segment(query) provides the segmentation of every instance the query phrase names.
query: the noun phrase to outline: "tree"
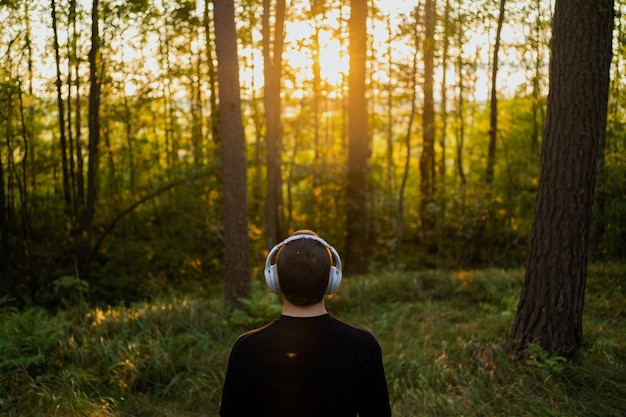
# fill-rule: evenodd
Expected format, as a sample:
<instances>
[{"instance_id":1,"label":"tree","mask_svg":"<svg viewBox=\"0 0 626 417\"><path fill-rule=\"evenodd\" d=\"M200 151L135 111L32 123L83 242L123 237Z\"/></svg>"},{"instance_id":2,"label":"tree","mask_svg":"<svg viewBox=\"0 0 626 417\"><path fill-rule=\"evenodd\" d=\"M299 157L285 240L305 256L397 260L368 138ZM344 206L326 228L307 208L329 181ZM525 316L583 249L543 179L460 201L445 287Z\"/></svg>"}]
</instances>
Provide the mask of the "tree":
<instances>
[{"instance_id":1,"label":"tree","mask_svg":"<svg viewBox=\"0 0 626 417\"><path fill-rule=\"evenodd\" d=\"M215 47L218 65L217 70L219 109L220 138L222 149L222 159L224 202L224 238L226 283L225 294L225 305L233 309L239 305L241 299L249 297L251 290L250 274L246 188L246 171L245 140L242 119L236 30L235 25L233 0L214 0Z\"/></svg>"},{"instance_id":2,"label":"tree","mask_svg":"<svg viewBox=\"0 0 626 417\"><path fill-rule=\"evenodd\" d=\"M580 347L582 339L582 316L586 278L588 240L598 155L602 152L606 126L610 63L612 54L613 0L557 0L553 20L550 68L550 81L546 125L543 138L540 178L530 245L521 297L510 335L513 346L520 350L530 343L536 343L552 354L569 355Z\"/></svg>"},{"instance_id":3,"label":"tree","mask_svg":"<svg viewBox=\"0 0 626 417\"><path fill-rule=\"evenodd\" d=\"M367 101L365 93L366 89L366 53L367 37L366 26L368 9L367 0L351 0L350 31L350 49L348 128L349 135L348 156L346 206L347 230L345 254L345 267L347 275L367 272L368 266L366 249L368 245L368 212L367 208L368 184L367 178L369 153L368 120Z\"/></svg>"},{"instance_id":4,"label":"tree","mask_svg":"<svg viewBox=\"0 0 626 417\"><path fill-rule=\"evenodd\" d=\"M489 132L489 139L486 168L485 173L485 186L487 209L480 217L477 222L473 246L472 250L474 259L479 260L482 258L480 253L484 246L484 240L485 230L490 217L491 200L492 199L494 175L496 162L496 149L498 133L498 84L497 80L499 64L499 54L501 39L501 34L504 21L505 5L505 0L499 0L499 11L491 67L491 86L489 108L489 121L490 125Z\"/></svg>"},{"instance_id":5,"label":"tree","mask_svg":"<svg viewBox=\"0 0 626 417\"><path fill-rule=\"evenodd\" d=\"M285 236L282 185L282 173L281 169L283 129L281 119L281 108L280 95L282 64L282 58L284 34L285 0L276 0L274 26L272 32L270 25L271 0L264 0L263 21L263 51L265 86L264 93L264 101L266 125L266 135L267 191L265 215L265 220L267 243L270 248Z\"/></svg>"},{"instance_id":6,"label":"tree","mask_svg":"<svg viewBox=\"0 0 626 417\"><path fill-rule=\"evenodd\" d=\"M405 138L405 142L406 150L404 168L399 192L397 216L397 234L395 252L394 268L398 270L400 262L401 246L404 234L404 199L410 166L411 146L411 139L416 109L417 83L416 79L418 66L419 34L417 27L417 23L414 26L414 38L415 46L413 54L413 60L411 72L411 89L410 112ZM417 20L419 13L418 7L416 8L415 15Z\"/></svg>"},{"instance_id":7,"label":"tree","mask_svg":"<svg viewBox=\"0 0 626 417\"><path fill-rule=\"evenodd\" d=\"M88 127L89 132L87 186L87 197L84 217L79 237L78 258L80 267L86 272L91 255L91 242L93 227L93 219L95 211L97 195L97 181L99 166L100 117L100 100L101 86L99 62L100 50L99 17L99 0L92 0L91 47L89 53L89 75L90 79Z\"/></svg>"},{"instance_id":8,"label":"tree","mask_svg":"<svg viewBox=\"0 0 626 417\"><path fill-rule=\"evenodd\" d=\"M55 0L51 0L51 8L52 26L54 37L55 66L56 72L57 106L58 104L61 155L62 165L63 187L63 192L65 203L66 216L68 217L71 210L70 173L69 175L68 161L67 140L66 136L64 112L64 105L62 95L62 86L58 35L57 24L57 17Z\"/></svg>"},{"instance_id":9,"label":"tree","mask_svg":"<svg viewBox=\"0 0 626 417\"><path fill-rule=\"evenodd\" d=\"M434 61L435 39L436 11L435 0L426 0L424 8L424 20L425 30L423 46L424 54L424 71L423 92L424 96L422 117L423 139L422 152L420 156L420 187L421 199L420 214L422 225L422 231L426 247L430 250L434 249L433 233L435 228L433 202L435 171L435 117L433 92L434 78Z\"/></svg>"},{"instance_id":10,"label":"tree","mask_svg":"<svg viewBox=\"0 0 626 417\"><path fill-rule=\"evenodd\" d=\"M505 0L500 0L498 20L492 60L491 77L490 112L490 118L489 141L485 181L488 193L490 195L493 184L496 155L496 148L498 132L498 96L497 98L498 86L497 79L499 63L499 52L501 40L501 34L504 20L505 6Z\"/></svg>"}]
</instances>

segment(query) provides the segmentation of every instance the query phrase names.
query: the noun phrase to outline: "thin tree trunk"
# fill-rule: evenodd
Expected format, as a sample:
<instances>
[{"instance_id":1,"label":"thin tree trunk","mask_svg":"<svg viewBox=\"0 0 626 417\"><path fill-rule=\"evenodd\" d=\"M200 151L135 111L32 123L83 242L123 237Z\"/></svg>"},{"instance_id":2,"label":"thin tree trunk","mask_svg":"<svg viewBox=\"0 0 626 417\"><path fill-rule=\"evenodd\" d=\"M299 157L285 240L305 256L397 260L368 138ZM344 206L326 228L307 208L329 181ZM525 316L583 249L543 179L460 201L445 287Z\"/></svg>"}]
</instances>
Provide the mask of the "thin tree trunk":
<instances>
[{"instance_id":1,"label":"thin tree trunk","mask_svg":"<svg viewBox=\"0 0 626 417\"><path fill-rule=\"evenodd\" d=\"M74 233L78 227L79 211L77 197L76 170L75 163L75 140L72 129L72 106L73 102L72 98L73 76L72 70L77 60L76 47L76 33L68 39L67 46L68 55L67 68L67 128L69 171L72 206L72 227ZM76 0L70 0L69 9L69 27L76 29Z\"/></svg>"},{"instance_id":2,"label":"thin tree trunk","mask_svg":"<svg viewBox=\"0 0 626 417\"><path fill-rule=\"evenodd\" d=\"M442 188L444 186L446 174L446 159L448 116L448 104L447 83L450 35L450 31L448 27L450 24L449 20L450 10L450 0L446 0L444 11L443 21L444 33L443 38L442 61L441 101L441 112L442 124L441 135L439 143L441 148L441 155L439 167L439 173L440 179L439 183Z\"/></svg>"},{"instance_id":3,"label":"thin tree trunk","mask_svg":"<svg viewBox=\"0 0 626 417\"><path fill-rule=\"evenodd\" d=\"M91 32L91 48L89 54L90 93L89 94L89 134L88 157L87 190L87 196L84 220L82 229L84 241L81 242L79 248L79 265L86 279L88 276L88 264L90 260L91 252L90 248L93 229L93 221L97 196L97 183L99 163L100 119L99 115L100 105L100 80L98 76L98 67L100 43L99 26L99 0L92 0L92 10L91 15L92 19Z\"/></svg>"},{"instance_id":4,"label":"thin tree trunk","mask_svg":"<svg viewBox=\"0 0 626 417\"><path fill-rule=\"evenodd\" d=\"M8 278L11 277L12 254L11 251L9 221L9 205L6 193L5 170L2 157L0 157L0 240L2 247L2 274ZM9 123L10 118L5 121L5 137L8 137L10 128Z\"/></svg>"},{"instance_id":5,"label":"thin tree trunk","mask_svg":"<svg viewBox=\"0 0 626 417\"><path fill-rule=\"evenodd\" d=\"M267 176L267 188L265 218L267 244L270 248L285 237L284 222L284 213L282 187L282 150L283 130L281 120L281 111L280 90L282 67L282 57L284 37L285 0L277 0L276 2L273 31L270 26L271 0L263 0L263 49L265 84L264 101L266 123L266 154Z\"/></svg>"},{"instance_id":6,"label":"thin tree trunk","mask_svg":"<svg viewBox=\"0 0 626 417\"><path fill-rule=\"evenodd\" d=\"M395 192L394 150L393 141L393 95L395 84L391 80L386 84L387 102L387 121L386 144L386 181L388 193L387 199L388 203L387 211L389 219L392 219L394 211L393 206L393 196ZM392 31L391 12L386 18L388 39L387 48L387 70L389 74L393 73L392 37ZM414 76L410 79L414 82Z\"/></svg>"},{"instance_id":7,"label":"thin tree trunk","mask_svg":"<svg viewBox=\"0 0 626 417\"><path fill-rule=\"evenodd\" d=\"M64 105L62 94L62 85L60 65L59 44L57 30L57 22L56 5L55 0L51 0L51 10L54 41L54 46L56 77L57 104L59 115L59 128L62 166L62 175L63 193L65 205L66 217L71 213L71 197L69 171L68 165L67 146L66 132L65 128Z\"/></svg>"},{"instance_id":8,"label":"thin tree trunk","mask_svg":"<svg viewBox=\"0 0 626 417\"><path fill-rule=\"evenodd\" d=\"M84 163L82 137L82 107L80 89L81 85L80 68L81 61L74 55L74 77L75 81L74 85L75 93L75 148L76 170L76 206L81 209L84 209L85 199ZM75 17L72 22L72 49L76 55L79 36Z\"/></svg>"},{"instance_id":9,"label":"thin tree trunk","mask_svg":"<svg viewBox=\"0 0 626 417\"><path fill-rule=\"evenodd\" d=\"M497 77L499 62L499 53L501 33L504 19L505 4L505 0L500 0L500 5L491 69L490 121L489 140L488 151L485 175L485 200L484 205L480 207L481 212L474 231L472 246L470 250L472 262L480 262L484 256L484 238L487 225L490 220L491 216L490 208L493 185L498 129L497 125L498 117L497 86Z\"/></svg>"},{"instance_id":10,"label":"thin tree trunk","mask_svg":"<svg viewBox=\"0 0 626 417\"><path fill-rule=\"evenodd\" d=\"M493 55L492 60L491 88L490 107L490 119L489 142L485 182L489 195L493 185L495 162L496 147L498 131L498 108L497 93L498 87L497 80L497 76L499 64L499 53L502 28L504 20L505 6L505 0L500 0L499 14Z\"/></svg>"},{"instance_id":11,"label":"thin tree trunk","mask_svg":"<svg viewBox=\"0 0 626 417\"><path fill-rule=\"evenodd\" d=\"M420 191L421 195L420 212L422 227L423 243L429 252L434 250L433 234L435 227L434 211L432 206L434 202L433 198L435 175L435 152L434 148L435 138L434 101L433 93L434 77L434 31L436 22L435 9L435 0L426 0L424 13L425 31L423 46L424 54L424 76L423 91L424 97L422 119L423 117L423 146L420 158Z\"/></svg>"},{"instance_id":12,"label":"thin tree trunk","mask_svg":"<svg viewBox=\"0 0 626 417\"><path fill-rule=\"evenodd\" d=\"M209 119L211 138L215 144L220 144L219 133L219 120L217 98L217 87L216 71L214 59L213 43L211 37L211 22L209 10L209 5L212 1L205 0L205 5L203 19L205 34L205 47L207 56L208 72L210 114Z\"/></svg>"},{"instance_id":13,"label":"thin tree trunk","mask_svg":"<svg viewBox=\"0 0 626 417\"><path fill-rule=\"evenodd\" d=\"M399 193L397 221L397 238L396 242L394 268L399 269L402 241L404 236L404 196L410 168L411 143L412 127L416 112L417 84L416 80L417 76L419 41L419 37L416 29L414 35L415 47L413 58L411 79L412 85L411 104L411 109L405 139L406 152L404 170Z\"/></svg>"},{"instance_id":14,"label":"thin tree trunk","mask_svg":"<svg viewBox=\"0 0 626 417\"><path fill-rule=\"evenodd\" d=\"M20 230L22 234L24 244L28 243L29 213L28 174L29 168L28 163L30 142L26 111L24 104L22 87L22 83L18 79L18 88L20 112L21 130L24 148L22 158L22 167L21 165L22 174L21 183L19 188L21 205L21 226Z\"/></svg>"}]
</instances>

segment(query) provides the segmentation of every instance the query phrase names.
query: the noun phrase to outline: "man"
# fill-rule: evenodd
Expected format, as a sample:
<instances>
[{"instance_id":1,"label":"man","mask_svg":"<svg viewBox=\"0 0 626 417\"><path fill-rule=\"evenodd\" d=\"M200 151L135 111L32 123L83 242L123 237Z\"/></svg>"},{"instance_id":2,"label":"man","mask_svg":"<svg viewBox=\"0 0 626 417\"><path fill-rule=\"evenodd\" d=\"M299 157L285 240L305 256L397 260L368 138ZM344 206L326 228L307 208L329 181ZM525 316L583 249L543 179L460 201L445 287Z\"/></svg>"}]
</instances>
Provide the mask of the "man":
<instances>
[{"instance_id":1,"label":"man","mask_svg":"<svg viewBox=\"0 0 626 417\"><path fill-rule=\"evenodd\" d=\"M283 294L283 311L280 317L265 326L241 335L234 344L230 356L222 397L220 417L357 417L390 417L391 413L380 345L369 332L348 325L328 314L324 302L324 294L335 292L341 281L341 260L335 249L311 231L302 229L276 246L268 253L264 275L270 291ZM277 263L272 264L275 254Z\"/></svg>"}]
</instances>

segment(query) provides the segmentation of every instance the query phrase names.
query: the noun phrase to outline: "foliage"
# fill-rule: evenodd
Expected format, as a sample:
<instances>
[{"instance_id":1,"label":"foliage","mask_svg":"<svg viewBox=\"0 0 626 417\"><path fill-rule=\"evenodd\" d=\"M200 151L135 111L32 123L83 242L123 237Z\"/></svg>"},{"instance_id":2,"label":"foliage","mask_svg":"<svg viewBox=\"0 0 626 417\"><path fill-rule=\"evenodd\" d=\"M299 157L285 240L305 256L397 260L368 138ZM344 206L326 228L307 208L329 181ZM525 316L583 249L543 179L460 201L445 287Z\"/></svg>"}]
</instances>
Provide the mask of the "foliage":
<instances>
[{"instance_id":1,"label":"foliage","mask_svg":"<svg viewBox=\"0 0 626 417\"><path fill-rule=\"evenodd\" d=\"M209 103L215 100L213 29L209 2L115 1L101 4L101 140L94 229L86 245L90 250L103 239L85 272L80 262L84 248L78 225L83 217L88 129L88 58L91 20L90 5L79 2L57 2L61 91L68 148L65 155L60 148L60 118L54 74L47 70L55 56L46 1L0 3L4 31L0 35L0 239L0 289L22 305L63 306L68 291L53 291L64 276L88 282L85 298L100 303L132 302L151 297L182 279L223 281L223 200L218 140L209 122L216 117ZM399 247L399 266L408 269L439 268L515 267L524 263L537 186L540 138L545 108L550 7L543 3L507 2L507 29L522 36L503 43L498 122L498 141L493 189L487 190L484 183L490 114L480 84L487 66L483 43L472 39L493 39L496 2L481 2L480 6L465 0L445 14L443 2L437 6L437 71L446 68L448 85L434 88L439 104L446 93L447 109L436 106L436 191L429 208L435 217L434 235L424 236L420 218L418 162L422 127L417 113L412 131L407 133L412 91L409 67L415 47L413 31L423 32L424 21L409 10L395 10L391 2L372 5L367 68L368 132L367 225L373 265L391 263ZM345 254L346 218L347 111L348 7L340 2L297 2L288 9L281 103L284 134L282 155L285 222L288 231L306 227L321 232ZM599 178L592 247L595 258L620 259L624 256L624 117L624 5L617 13L615 58L608 121L605 171ZM248 221L263 232L266 172L264 117L258 79L262 4L244 0L236 7L244 119L247 145ZM407 153L409 161L402 242L398 242L398 192ZM64 200L63 160L71 165L71 205ZM268 248L256 231L250 237L254 257ZM151 197L155 191L174 181L179 185ZM443 56L442 40L447 40L448 56ZM139 199L147 200L127 212ZM319 63L319 77L312 74Z\"/></svg>"},{"instance_id":2,"label":"foliage","mask_svg":"<svg viewBox=\"0 0 626 417\"><path fill-rule=\"evenodd\" d=\"M521 284L522 270L474 270L401 272L383 271L345 280L340 291L328 299L327 305L333 315L373 332L381 343L394 415L401 417L454 415L465 416L594 416L621 415L626 406L626 345L622 334L626 316L626 265L607 262L590 267L585 314L585 340L583 348L569 361L550 356L536 346L530 346L524 360L512 360L505 343ZM220 288L205 292L169 293L148 302L131 303L128 307L91 308L82 303L53 314L39 308L17 311L4 300L0 306L0 411L7 417L49 415L68 416L217 416L217 411L230 347L238 334L273 319L280 311L279 299L263 290L261 281L255 281L253 296L230 316L225 313Z\"/></svg>"}]
</instances>

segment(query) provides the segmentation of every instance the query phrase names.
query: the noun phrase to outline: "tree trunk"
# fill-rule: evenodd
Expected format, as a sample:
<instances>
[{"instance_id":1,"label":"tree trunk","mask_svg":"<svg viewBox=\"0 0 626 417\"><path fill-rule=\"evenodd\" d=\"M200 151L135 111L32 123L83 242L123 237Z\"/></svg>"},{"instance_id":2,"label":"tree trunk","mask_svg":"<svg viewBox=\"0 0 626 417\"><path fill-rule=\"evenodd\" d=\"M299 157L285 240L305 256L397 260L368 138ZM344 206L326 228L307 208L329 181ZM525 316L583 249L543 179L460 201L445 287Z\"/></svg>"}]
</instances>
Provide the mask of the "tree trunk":
<instances>
[{"instance_id":1,"label":"tree trunk","mask_svg":"<svg viewBox=\"0 0 626 417\"><path fill-rule=\"evenodd\" d=\"M419 38L419 34L416 29L414 33L415 48L413 56L412 71L411 78L412 90L410 108L410 114L405 139L406 152L404 170L399 192L397 222L397 238L396 243L394 268L398 270L400 262L401 248L404 233L404 198L406 186L408 179L410 167L411 144L412 128L416 111L416 105L417 91L416 84L418 61ZM417 29L417 21L415 26Z\"/></svg>"},{"instance_id":2,"label":"tree trunk","mask_svg":"<svg viewBox=\"0 0 626 417\"><path fill-rule=\"evenodd\" d=\"M486 228L491 216L490 210L496 157L496 147L498 131L498 125L497 75L498 71L500 42L502 27L504 22L505 0L500 0L500 4L494 48L492 60L491 77L490 108L490 120L489 139L487 159L485 175L485 205L480 207L480 215L475 228L474 239L471 249L472 261L477 262L481 262L484 257L483 253L484 249L484 237Z\"/></svg>"},{"instance_id":3,"label":"tree trunk","mask_svg":"<svg viewBox=\"0 0 626 417\"><path fill-rule=\"evenodd\" d=\"M368 165L369 154L368 119L367 102L365 93L366 81L366 53L367 37L366 26L368 10L367 0L351 0L350 33L350 59L349 80L348 129L349 139L348 154L346 206L347 231L345 252L345 275L361 274L368 271L368 259L367 248L369 244L368 233Z\"/></svg>"},{"instance_id":4,"label":"tree trunk","mask_svg":"<svg viewBox=\"0 0 626 417\"><path fill-rule=\"evenodd\" d=\"M433 200L435 173L435 154L434 145L435 141L434 102L433 92L434 76L434 40L435 20L435 0L426 0L424 13L425 31L423 48L424 52L424 75L423 92L424 96L423 107L423 146L420 158L420 193L421 197L420 212L422 227L423 244L431 252L434 248L433 234L435 227L434 211L432 206Z\"/></svg>"},{"instance_id":5,"label":"tree trunk","mask_svg":"<svg viewBox=\"0 0 626 417\"><path fill-rule=\"evenodd\" d=\"M492 60L491 88L490 107L490 120L489 141L485 182L489 195L492 188L494 175L496 147L498 130L497 124L498 118L497 83L497 77L499 61L498 57L499 53L502 28L504 19L505 5L505 0L500 0L500 4L494 49Z\"/></svg>"},{"instance_id":6,"label":"tree trunk","mask_svg":"<svg viewBox=\"0 0 626 417\"><path fill-rule=\"evenodd\" d=\"M5 189L6 189L4 169L1 154L0 155L0 241L2 248L2 268L1 272L6 279L12 278L11 274L12 254L9 236L9 209ZM7 131L3 133L8 133L9 126L7 122ZM1 285L5 285L5 282L2 282Z\"/></svg>"},{"instance_id":7,"label":"tree trunk","mask_svg":"<svg viewBox=\"0 0 626 417\"><path fill-rule=\"evenodd\" d=\"M209 12L209 0L205 0L205 7L203 13L203 21L205 33L205 47L207 56L208 70L208 78L210 97L209 95L210 113L210 124L211 138L215 144L219 144L219 123L216 84L216 71L214 61L214 54L211 36L211 30Z\"/></svg>"},{"instance_id":8,"label":"tree trunk","mask_svg":"<svg viewBox=\"0 0 626 417\"><path fill-rule=\"evenodd\" d=\"M282 147L283 131L281 119L281 107L280 94L284 32L285 0L276 0L274 25L273 32L270 26L270 20L271 4L270 0L263 0L263 50L265 83L264 100L266 126L267 192L265 214L266 236L268 248L272 247L285 237L282 185Z\"/></svg>"},{"instance_id":9,"label":"tree trunk","mask_svg":"<svg viewBox=\"0 0 626 417\"><path fill-rule=\"evenodd\" d=\"M62 174L63 194L64 198L66 215L69 217L71 210L71 199L70 180L68 164L67 147L66 131L65 127L64 106L62 94L62 85L60 65L60 61L59 46L57 30L57 17L55 0L51 0L51 11L54 41L55 65L56 75L57 104L59 115L59 127L62 168Z\"/></svg>"},{"instance_id":10,"label":"tree trunk","mask_svg":"<svg viewBox=\"0 0 626 417\"><path fill-rule=\"evenodd\" d=\"M451 35L449 18L450 12L450 0L446 0L445 4L443 20L444 33L443 36L442 61L441 99L441 112L442 124L441 135L439 143L441 148L441 152L439 172L440 178L439 184L443 187L445 182L446 172L446 163L447 131L448 116L447 101L448 97L447 92L447 74L449 54L449 47Z\"/></svg>"},{"instance_id":11,"label":"tree trunk","mask_svg":"<svg viewBox=\"0 0 626 417\"><path fill-rule=\"evenodd\" d=\"M458 53L456 61L456 67L457 89L458 87L456 106L456 136L457 140L456 149L456 170L462 191L462 195L461 204L464 205L464 199L466 184L466 179L463 164L463 156L465 135L464 98L465 89L464 84L464 64L462 54ZM463 37L463 33L464 28L462 24L463 20L460 10L458 11L456 32L457 34L457 45L462 45L464 41Z\"/></svg>"},{"instance_id":12,"label":"tree trunk","mask_svg":"<svg viewBox=\"0 0 626 417\"><path fill-rule=\"evenodd\" d=\"M79 245L79 264L84 272L87 271L90 255L91 257L90 249L93 225L93 219L97 196L97 180L99 165L100 117L99 115L100 107L100 80L98 74L99 51L100 47L99 22L99 0L93 0L92 7L91 48L89 54L89 67L90 79L88 127L89 132L88 155L87 190L87 197L85 209L85 213Z\"/></svg>"},{"instance_id":13,"label":"tree trunk","mask_svg":"<svg viewBox=\"0 0 626 417\"><path fill-rule=\"evenodd\" d=\"M386 197L387 201L387 215L390 220L394 218L394 194L396 190L394 178L395 176L393 129L394 125L393 110L393 95L395 87L395 82L387 81L385 88L387 97L386 110L387 131L386 132L386 187L388 193ZM393 74L393 53L392 44L393 34L392 29L391 12L386 16L387 34L388 37L386 55L387 53L387 70L389 74ZM398 245L396 249L396 254L399 250L400 236L398 238ZM405 177L408 169L405 165ZM404 194L401 188L400 197ZM410 119L409 126L414 122ZM414 85L414 76L411 79ZM415 89L413 85L413 91L415 95ZM400 202L397 207L401 207ZM415 104L413 100L412 106Z\"/></svg>"},{"instance_id":14,"label":"tree trunk","mask_svg":"<svg viewBox=\"0 0 626 417\"><path fill-rule=\"evenodd\" d=\"M220 136L222 147L222 160L224 199L224 235L226 284L225 289L225 305L229 308L235 308L240 305L241 299L249 297L251 292L246 191L246 171L245 140L242 119L236 30L235 25L233 0L214 0L215 38L217 61L217 74L219 97L219 110Z\"/></svg>"},{"instance_id":15,"label":"tree trunk","mask_svg":"<svg viewBox=\"0 0 626 417\"><path fill-rule=\"evenodd\" d=\"M569 355L580 347L582 339L582 316L586 278L588 240L598 156L605 136L610 66L612 51L613 0L557 0L553 20L550 68L550 89L542 149L541 172L530 245L521 297L510 335L513 346L519 350L529 343L536 343L552 354Z\"/></svg>"},{"instance_id":16,"label":"tree trunk","mask_svg":"<svg viewBox=\"0 0 626 417\"><path fill-rule=\"evenodd\" d=\"M75 206L84 210L85 198L84 169L83 147L82 140L82 121L81 84L80 69L81 61L77 56L78 41L80 35L77 27L76 16L76 12L73 8L72 20L72 46L74 66L75 111L74 124L75 138L74 136L75 150L75 155L71 157L76 159L76 176L75 180L76 188L76 199ZM72 0L72 5L75 9L75 0Z\"/></svg>"}]
</instances>

